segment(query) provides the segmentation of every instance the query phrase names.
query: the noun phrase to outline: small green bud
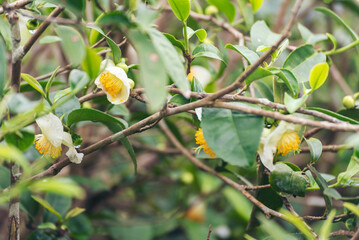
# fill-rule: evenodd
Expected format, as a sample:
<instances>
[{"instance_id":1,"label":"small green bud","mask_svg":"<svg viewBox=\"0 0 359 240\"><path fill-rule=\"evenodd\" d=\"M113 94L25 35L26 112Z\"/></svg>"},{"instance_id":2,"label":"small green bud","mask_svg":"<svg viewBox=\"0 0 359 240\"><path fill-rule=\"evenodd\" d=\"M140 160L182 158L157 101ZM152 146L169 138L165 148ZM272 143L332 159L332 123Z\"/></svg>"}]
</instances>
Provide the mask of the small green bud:
<instances>
[{"instance_id":1,"label":"small green bud","mask_svg":"<svg viewBox=\"0 0 359 240\"><path fill-rule=\"evenodd\" d=\"M355 107L355 101L353 97L349 95L348 95L344 97L342 101L343 106L348 109L351 109Z\"/></svg>"},{"instance_id":2,"label":"small green bud","mask_svg":"<svg viewBox=\"0 0 359 240\"><path fill-rule=\"evenodd\" d=\"M218 11L217 7L213 5L208 5L210 6L206 7L205 11L205 15L209 15L208 16L217 14L218 12Z\"/></svg>"},{"instance_id":3,"label":"small green bud","mask_svg":"<svg viewBox=\"0 0 359 240\"><path fill-rule=\"evenodd\" d=\"M347 229L350 230L354 230L356 227L356 219L354 218L350 218L346 220L345 223Z\"/></svg>"},{"instance_id":4,"label":"small green bud","mask_svg":"<svg viewBox=\"0 0 359 240\"><path fill-rule=\"evenodd\" d=\"M127 74L129 69L128 67L125 63L121 62L116 65L116 66L122 68Z\"/></svg>"},{"instance_id":5,"label":"small green bud","mask_svg":"<svg viewBox=\"0 0 359 240\"><path fill-rule=\"evenodd\" d=\"M26 26L28 29L29 30L33 30L37 29L37 28L39 25L39 23L37 19L31 19L26 22Z\"/></svg>"},{"instance_id":6,"label":"small green bud","mask_svg":"<svg viewBox=\"0 0 359 240\"><path fill-rule=\"evenodd\" d=\"M131 89L133 89L135 85L135 83L132 79L128 78L128 79Z\"/></svg>"},{"instance_id":7,"label":"small green bud","mask_svg":"<svg viewBox=\"0 0 359 240\"><path fill-rule=\"evenodd\" d=\"M356 92L354 95L354 99L356 100L359 99L359 92Z\"/></svg>"}]
</instances>

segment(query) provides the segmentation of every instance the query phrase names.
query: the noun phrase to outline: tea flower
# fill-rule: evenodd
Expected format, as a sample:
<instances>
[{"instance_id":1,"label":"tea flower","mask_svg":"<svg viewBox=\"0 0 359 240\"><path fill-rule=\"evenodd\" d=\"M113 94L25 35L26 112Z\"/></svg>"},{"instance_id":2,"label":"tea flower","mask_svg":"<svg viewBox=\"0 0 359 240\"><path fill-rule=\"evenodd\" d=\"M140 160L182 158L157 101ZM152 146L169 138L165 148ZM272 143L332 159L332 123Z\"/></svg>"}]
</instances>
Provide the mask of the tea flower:
<instances>
[{"instance_id":1,"label":"tea flower","mask_svg":"<svg viewBox=\"0 0 359 240\"><path fill-rule=\"evenodd\" d=\"M277 127L273 129L264 129L261 139L259 148L258 153L262 162L265 167L271 171L274 170L273 159L275 153L285 156L292 151L299 150L300 140L298 133L301 127L300 125L291 124L284 121L281 121Z\"/></svg>"},{"instance_id":2,"label":"tea flower","mask_svg":"<svg viewBox=\"0 0 359 240\"><path fill-rule=\"evenodd\" d=\"M211 79L211 75L209 71L205 68L199 65L194 65L193 67L192 65L190 70L192 71L190 73L187 77L191 82L194 76L199 82L200 82L203 87L207 86L210 83Z\"/></svg>"},{"instance_id":3,"label":"tea flower","mask_svg":"<svg viewBox=\"0 0 359 240\"><path fill-rule=\"evenodd\" d=\"M204 137L203 132L201 128L199 128L195 135L196 143L197 144L201 146L197 148L200 149L202 148L204 152L210 156L211 158L215 158L216 156L216 155L207 144L207 143Z\"/></svg>"},{"instance_id":4,"label":"tea flower","mask_svg":"<svg viewBox=\"0 0 359 240\"><path fill-rule=\"evenodd\" d=\"M53 158L58 158L61 154L62 149L61 145L63 144L69 148L66 154L69 158L70 161L77 164L81 163L84 153L77 153L72 141L71 135L68 133L63 131L63 128L61 120L58 117L51 113L50 114L41 117L36 120L36 124L37 123L41 130L42 134L36 135L35 141L36 143L35 148L42 154L50 156Z\"/></svg>"},{"instance_id":5,"label":"tea flower","mask_svg":"<svg viewBox=\"0 0 359 240\"><path fill-rule=\"evenodd\" d=\"M119 67L113 66L108 67L96 78L95 83L97 87L103 90L106 94L109 101L113 104L119 104L123 103L127 101L130 94L131 84L131 80L128 79L127 75L123 69Z\"/></svg>"}]
</instances>

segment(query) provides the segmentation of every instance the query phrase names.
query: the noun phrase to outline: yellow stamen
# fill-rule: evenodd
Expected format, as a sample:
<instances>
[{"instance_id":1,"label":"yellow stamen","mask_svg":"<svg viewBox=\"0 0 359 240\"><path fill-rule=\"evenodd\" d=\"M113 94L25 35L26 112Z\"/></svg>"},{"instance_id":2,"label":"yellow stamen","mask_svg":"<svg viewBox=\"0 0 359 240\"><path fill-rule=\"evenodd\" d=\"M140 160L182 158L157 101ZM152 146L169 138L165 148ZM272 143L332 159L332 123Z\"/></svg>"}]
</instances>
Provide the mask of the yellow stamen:
<instances>
[{"instance_id":1,"label":"yellow stamen","mask_svg":"<svg viewBox=\"0 0 359 240\"><path fill-rule=\"evenodd\" d=\"M187 75L187 78L191 83L194 77L193 73L191 72Z\"/></svg>"},{"instance_id":2,"label":"yellow stamen","mask_svg":"<svg viewBox=\"0 0 359 240\"><path fill-rule=\"evenodd\" d=\"M36 142L35 148L42 154L51 156L52 158L56 158L60 156L62 150L61 145L57 147L53 146L49 140L44 136L41 136Z\"/></svg>"},{"instance_id":3,"label":"yellow stamen","mask_svg":"<svg viewBox=\"0 0 359 240\"><path fill-rule=\"evenodd\" d=\"M201 128L199 128L195 135L196 143L196 144L200 145L200 147L204 149L202 150L212 158L215 158L216 156L216 155L207 144L207 143L204 137L203 132Z\"/></svg>"},{"instance_id":4,"label":"yellow stamen","mask_svg":"<svg viewBox=\"0 0 359 240\"><path fill-rule=\"evenodd\" d=\"M124 85L122 81L113 74L112 74L108 72L103 72L100 76L100 81L103 86L104 89L103 90L108 93L113 97L115 98L121 90L123 86Z\"/></svg>"},{"instance_id":5,"label":"yellow stamen","mask_svg":"<svg viewBox=\"0 0 359 240\"><path fill-rule=\"evenodd\" d=\"M287 154L293 150L295 151L296 150L299 148L300 140L297 132L288 132L284 133L278 143L278 148L277 146L278 154L281 154L282 156L286 156Z\"/></svg>"}]
</instances>

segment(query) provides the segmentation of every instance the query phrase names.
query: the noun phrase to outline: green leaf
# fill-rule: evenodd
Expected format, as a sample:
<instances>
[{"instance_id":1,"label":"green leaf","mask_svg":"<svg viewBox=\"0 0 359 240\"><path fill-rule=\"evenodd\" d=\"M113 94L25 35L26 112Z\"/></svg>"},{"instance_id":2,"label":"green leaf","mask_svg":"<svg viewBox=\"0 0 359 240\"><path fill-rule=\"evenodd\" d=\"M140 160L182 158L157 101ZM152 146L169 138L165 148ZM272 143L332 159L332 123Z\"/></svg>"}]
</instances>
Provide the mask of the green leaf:
<instances>
[{"instance_id":1,"label":"green leaf","mask_svg":"<svg viewBox=\"0 0 359 240\"><path fill-rule=\"evenodd\" d=\"M168 2L173 12L178 19L183 22L186 21L189 16L191 8L190 0L168 0Z\"/></svg>"},{"instance_id":2,"label":"green leaf","mask_svg":"<svg viewBox=\"0 0 359 240\"><path fill-rule=\"evenodd\" d=\"M46 97L44 90L37 80L30 75L23 73L21 74L21 78L25 80L27 82L37 91L44 97Z\"/></svg>"},{"instance_id":3,"label":"green leaf","mask_svg":"<svg viewBox=\"0 0 359 240\"><path fill-rule=\"evenodd\" d=\"M7 143L16 147L21 151L23 152L33 144L35 137L36 136L32 133L25 130L21 130L15 133L11 133L4 136L4 138Z\"/></svg>"},{"instance_id":4,"label":"green leaf","mask_svg":"<svg viewBox=\"0 0 359 240\"><path fill-rule=\"evenodd\" d=\"M55 224L51 222L44 222L46 223L42 223L37 226L38 229L49 229L56 230L57 228Z\"/></svg>"},{"instance_id":5,"label":"green leaf","mask_svg":"<svg viewBox=\"0 0 359 240\"><path fill-rule=\"evenodd\" d=\"M72 112L68 115L67 123L68 127L77 122L84 121L91 121L100 122L107 126L113 133L116 133L124 129L125 127L121 120L97 110L93 109L79 109ZM131 144L130 144L129 140L125 137L124 137L120 139L120 140L125 147L129 153L133 162L135 171L135 174L137 171L137 165L136 156Z\"/></svg>"},{"instance_id":6,"label":"green leaf","mask_svg":"<svg viewBox=\"0 0 359 240\"><path fill-rule=\"evenodd\" d=\"M174 36L168 33L162 33L172 44L173 45L176 47L178 47L180 50L185 51L185 48L183 43L175 38Z\"/></svg>"},{"instance_id":7,"label":"green leaf","mask_svg":"<svg viewBox=\"0 0 359 240\"><path fill-rule=\"evenodd\" d=\"M118 64L121 58L122 54L121 50L117 44L102 31L102 29L97 26L93 25L87 25L87 27L92 29L96 31L102 35L106 40L108 45L110 46L113 56L113 60L115 64Z\"/></svg>"},{"instance_id":8,"label":"green leaf","mask_svg":"<svg viewBox=\"0 0 359 240\"><path fill-rule=\"evenodd\" d=\"M333 112L329 110L317 107L307 107L307 109L316 111L321 112L338 119L342 121L344 121L353 124L359 124L359 121L356 120L345 116L341 114Z\"/></svg>"},{"instance_id":9,"label":"green leaf","mask_svg":"<svg viewBox=\"0 0 359 240\"><path fill-rule=\"evenodd\" d=\"M250 0L252 6L253 12L254 12L258 11L261 6L262 6L263 0Z\"/></svg>"},{"instance_id":10,"label":"green leaf","mask_svg":"<svg viewBox=\"0 0 359 240\"><path fill-rule=\"evenodd\" d=\"M299 47L289 54L282 67L292 71L298 82L305 82L309 81L311 71L312 67L318 64L319 63L325 63L326 59L326 58L325 54L315 52L315 51L312 45L304 45L300 47Z\"/></svg>"},{"instance_id":11,"label":"green leaf","mask_svg":"<svg viewBox=\"0 0 359 240\"><path fill-rule=\"evenodd\" d=\"M209 146L217 155L225 161L231 164L246 167L251 166L255 161L263 126L263 117L251 115L235 111L224 109L220 109L202 108L202 118L201 127L203 130L204 136Z\"/></svg>"},{"instance_id":12,"label":"green leaf","mask_svg":"<svg viewBox=\"0 0 359 240\"><path fill-rule=\"evenodd\" d=\"M50 212L56 215L60 221L62 221L62 217L60 213L55 210L47 201L39 197L33 195L32 198L46 209Z\"/></svg>"},{"instance_id":13,"label":"green leaf","mask_svg":"<svg viewBox=\"0 0 359 240\"><path fill-rule=\"evenodd\" d=\"M80 214L84 212L87 209L81 208L76 207L76 208L70 210L66 215L65 220L75 217Z\"/></svg>"},{"instance_id":14,"label":"green leaf","mask_svg":"<svg viewBox=\"0 0 359 240\"><path fill-rule=\"evenodd\" d=\"M251 213L252 205L244 196L234 189L230 187L226 186L222 191L222 192L224 196L227 200L233 207L235 211L241 218L247 222L249 221Z\"/></svg>"},{"instance_id":15,"label":"green leaf","mask_svg":"<svg viewBox=\"0 0 359 240\"><path fill-rule=\"evenodd\" d=\"M173 96L169 101L170 104L172 104L180 106L188 103L188 99L186 99L183 95L179 94L177 94Z\"/></svg>"},{"instance_id":16,"label":"green leaf","mask_svg":"<svg viewBox=\"0 0 359 240\"><path fill-rule=\"evenodd\" d=\"M54 80L57 73L60 68L60 66L58 66L54 71L51 76L47 83L46 82L45 91L47 98L49 98L50 89L52 85Z\"/></svg>"},{"instance_id":17,"label":"green leaf","mask_svg":"<svg viewBox=\"0 0 359 240\"><path fill-rule=\"evenodd\" d=\"M283 214L284 220L291 223L292 224L299 230L303 233L307 240L316 240L316 238L310 230L305 224L304 220L303 220L300 218L295 216L287 210L283 209L282 208L279 212Z\"/></svg>"},{"instance_id":18,"label":"green leaf","mask_svg":"<svg viewBox=\"0 0 359 240\"><path fill-rule=\"evenodd\" d=\"M58 26L54 29L62 40L61 45L64 51L65 56L66 56L68 61L74 66L76 66L80 65L84 58L86 53L85 50L85 44L81 35L78 31L71 27L67 26Z\"/></svg>"},{"instance_id":19,"label":"green leaf","mask_svg":"<svg viewBox=\"0 0 359 240\"><path fill-rule=\"evenodd\" d=\"M293 171L289 166L283 163L276 163L274 170L270 173L269 180L272 189L279 193L286 194L292 194L298 196L304 197L306 192L306 188L308 187L309 183L308 179L304 176L298 172Z\"/></svg>"},{"instance_id":20,"label":"green leaf","mask_svg":"<svg viewBox=\"0 0 359 240\"><path fill-rule=\"evenodd\" d=\"M95 50L88 48L86 48L86 56L83 61L81 67L82 65L82 69L87 73L90 78L90 79L94 79L98 76L100 69L101 61L101 57L97 54Z\"/></svg>"},{"instance_id":21,"label":"green leaf","mask_svg":"<svg viewBox=\"0 0 359 240\"><path fill-rule=\"evenodd\" d=\"M198 29L194 31L192 28L188 27L187 28L187 38L190 39L195 33L197 37L201 42L203 42L205 38L206 40L207 34L207 32L203 29Z\"/></svg>"},{"instance_id":22,"label":"green leaf","mask_svg":"<svg viewBox=\"0 0 359 240\"><path fill-rule=\"evenodd\" d=\"M234 21L236 13L235 5L230 1L228 0L207 0L208 3L212 5L216 6L219 11L224 13L228 19L231 24Z\"/></svg>"},{"instance_id":23,"label":"green leaf","mask_svg":"<svg viewBox=\"0 0 359 240\"><path fill-rule=\"evenodd\" d=\"M320 157L322 153L322 145L321 141L315 138L311 138L309 139L305 139L309 147L312 159L312 162L317 162Z\"/></svg>"},{"instance_id":24,"label":"green leaf","mask_svg":"<svg viewBox=\"0 0 359 240\"><path fill-rule=\"evenodd\" d=\"M329 71L329 66L326 62L324 63L320 63L314 66L311 71L309 80L312 91L317 89L324 83L327 78Z\"/></svg>"},{"instance_id":25,"label":"green leaf","mask_svg":"<svg viewBox=\"0 0 359 240\"><path fill-rule=\"evenodd\" d=\"M140 78L142 86L145 88L145 93L149 99L148 104L148 108L150 112L154 112L162 108L162 107L166 101L167 91L166 87L168 80L166 72L163 64L161 59L154 46L145 35L138 31L129 31L128 36L131 40L135 48L139 58L140 64Z\"/></svg>"},{"instance_id":26,"label":"green leaf","mask_svg":"<svg viewBox=\"0 0 359 240\"><path fill-rule=\"evenodd\" d=\"M253 81L264 78L265 77L270 76L273 74L270 71L264 68L260 67L258 67L245 79L245 82L247 86L253 82Z\"/></svg>"},{"instance_id":27,"label":"green leaf","mask_svg":"<svg viewBox=\"0 0 359 240\"><path fill-rule=\"evenodd\" d=\"M352 212L357 216L359 216L359 207L356 205L352 203L347 202L343 202L345 203L343 204L345 208L346 208L350 211Z\"/></svg>"},{"instance_id":28,"label":"green leaf","mask_svg":"<svg viewBox=\"0 0 359 240\"><path fill-rule=\"evenodd\" d=\"M254 19L253 10L251 5L249 3L248 5L248 0L237 0L237 1L241 16L243 16L244 22L245 22L246 30L248 30L252 27Z\"/></svg>"},{"instance_id":29,"label":"green leaf","mask_svg":"<svg viewBox=\"0 0 359 240\"><path fill-rule=\"evenodd\" d=\"M186 92L190 90L189 82L186 75L186 71L184 67L180 57L177 51L162 33L153 28L147 29L153 44L162 61L164 67L165 67L166 71L171 78L175 83L178 88L183 92Z\"/></svg>"},{"instance_id":30,"label":"green leaf","mask_svg":"<svg viewBox=\"0 0 359 240\"><path fill-rule=\"evenodd\" d=\"M336 182L335 186L344 186L350 184L351 180L351 178L359 172L359 161L358 157L353 154L347 167L346 171L339 174L337 180L337 184Z\"/></svg>"},{"instance_id":31,"label":"green leaf","mask_svg":"<svg viewBox=\"0 0 359 240\"><path fill-rule=\"evenodd\" d=\"M0 190L2 190L8 187L9 185L10 187L11 179L10 181L11 175L10 170L7 168L3 166L0 166Z\"/></svg>"},{"instance_id":32,"label":"green leaf","mask_svg":"<svg viewBox=\"0 0 359 240\"><path fill-rule=\"evenodd\" d=\"M252 42L252 49L256 49L260 46L273 46L281 36L280 34L273 33L268 27L264 21L257 21L251 28L250 34Z\"/></svg>"},{"instance_id":33,"label":"green leaf","mask_svg":"<svg viewBox=\"0 0 359 240\"><path fill-rule=\"evenodd\" d=\"M348 26L336 13L327 8L318 7L320 8L315 8L316 11L321 12L326 15L330 17L334 20L339 24L343 26L346 31L350 34L353 40L358 40L359 38L355 31Z\"/></svg>"},{"instance_id":34,"label":"green leaf","mask_svg":"<svg viewBox=\"0 0 359 240\"><path fill-rule=\"evenodd\" d=\"M71 218L65 223L71 235L74 239L89 239L92 234L93 231L90 220L83 214L82 214L72 218Z\"/></svg>"},{"instance_id":35,"label":"green leaf","mask_svg":"<svg viewBox=\"0 0 359 240\"><path fill-rule=\"evenodd\" d=\"M313 34L309 29L302 25L303 24L298 23L298 29L303 39L306 44L314 44L321 41L326 40L329 38L326 35L322 34Z\"/></svg>"},{"instance_id":36,"label":"green leaf","mask_svg":"<svg viewBox=\"0 0 359 240\"><path fill-rule=\"evenodd\" d=\"M304 105L308 97L307 95L304 95L300 98L296 98L298 99L293 98L287 93L285 93L284 99L284 103L289 113L293 113L298 109Z\"/></svg>"},{"instance_id":37,"label":"green leaf","mask_svg":"<svg viewBox=\"0 0 359 240\"><path fill-rule=\"evenodd\" d=\"M225 61L222 53L214 46L210 44L201 44L194 49L192 53L194 59L195 58L202 57L206 57L220 60L225 63L227 62Z\"/></svg>"},{"instance_id":38,"label":"green leaf","mask_svg":"<svg viewBox=\"0 0 359 240\"><path fill-rule=\"evenodd\" d=\"M284 230L280 225L268 219L262 215L260 215L256 218L258 218L260 222L261 223L259 227L265 231L271 238L269 239L276 240L284 240L282 239L291 240L297 240L297 238L296 238L289 233Z\"/></svg>"},{"instance_id":39,"label":"green leaf","mask_svg":"<svg viewBox=\"0 0 359 240\"><path fill-rule=\"evenodd\" d=\"M48 44L56 42L59 42L63 40L60 37L56 36L46 36L44 37L41 39L40 39L39 43L42 44Z\"/></svg>"},{"instance_id":40,"label":"green leaf","mask_svg":"<svg viewBox=\"0 0 359 240\"><path fill-rule=\"evenodd\" d=\"M7 81L7 65L8 61L7 56L7 51L5 48L5 46L2 39L0 37L0 52L3 54L0 54L0 98L3 93L3 91Z\"/></svg>"},{"instance_id":41,"label":"green leaf","mask_svg":"<svg viewBox=\"0 0 359 240\"><path fill-rule=\"evenodd\" d=\"M290 91L292 96L297 96L299 92L299 85L297 80L293 73L289 70L285 69L284 68L280 69L273 67L267 69L273 74L280 78L285 84Z\"/></svg>"},{"instance_id":42,"label":"green leaf","mask_svg":"<svg viewBox=\"0 0 359 240\"><path fill-rule=\"evenodd\" d=\"M240 54L248 61L249 65L253 65L259 58L259 56L253 51L244 46L228 44L225 47L225 48L234 50Z\"/></svg>"},{"instance_id":43,"label":"green leaf","mask_svg":"<svg viewBox=\"0 0 359 240\"><path fill-rule=\"evenodd\" d=\"M74 1L68 0L67 1L61 0L47 0L47 2L54 3L54 4L63 6L70 10L75 14L78 15L82 15L83 10L84 11L86 4L85 0L78 0Z\"/></svg>"},{"instance_id":44,"label":"green leaf","mask_svg":"<svg viewBox=\"0 0 359 240\"><path fill-rule=\"evenodd\" d=\"M11 33L9 21L5 20L4 18L0 17L0 34L4 40L8 50L11 50L12 46L11 37Z\"/></svg>"},{"instance_id":45,"label":"green leaf","mask_svg":"<svg viewBox=\"0 0 359 240\"><path fill-rule=\"evenodd\" d=\"M28 188L30 190L34 192L39 193L47 192L61 195L69 197L79 198L79 199L83 198L85 193L83 189L75 182L70 179L57 177L55 178L48 178L39 180L32 183L31 184Z\"/></svg>"}]
</instances>

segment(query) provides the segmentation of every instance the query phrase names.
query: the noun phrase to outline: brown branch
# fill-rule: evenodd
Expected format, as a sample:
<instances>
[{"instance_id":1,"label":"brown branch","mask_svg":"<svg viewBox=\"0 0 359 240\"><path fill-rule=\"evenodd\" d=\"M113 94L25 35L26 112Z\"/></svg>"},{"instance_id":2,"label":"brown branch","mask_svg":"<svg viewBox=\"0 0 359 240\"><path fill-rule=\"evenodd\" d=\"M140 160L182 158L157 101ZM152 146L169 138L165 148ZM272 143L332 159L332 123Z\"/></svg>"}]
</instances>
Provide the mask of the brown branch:
<instances>
[{"instance_id":1,"label":"brown branch","mask_svg":"<svg viewBox=\"0 0 359 240\"><path fill-rule=\"evenodd\" d=\"M210 240L210 237L212 232L211 225L209 225L208 232L207 240Z\"/></svg>"},{"instance_id":2,"label":"brown branch","mask_svg":"<svg viewBox=\"0 0 359 240\"><path fill-rule=\"evenodd\" d=\"M358 228L355 233L352 237L351 240L358 240L359 238L359 228Z\"/></svg>"},{"instance_id":3,"label":"brown branch","mask_svg":"<svg viewBox=\"0 0 359 240\"><path fill-rule=\"evenodd\" d=\"M352 148L352 146L342 145L324 145L326 146L322 146L322 151L325 152L336 152L343 148L350 149ZM302 147L300 151L301 153L305 153L310 152L310 151L309 147Z\"/></svg>"},{"instance_id":4,"label":"brown branch","mask_svg":"<svg viewBox=\"0 0 359 240\"><path fill-rule=\"evenodd\" d=\"M56 76L62 73L65 73L69 71L69 69L70 71L72 67L69 63L68 65L62 67L57 71ZM39 76L35 78L37 81L44 80L52 76L53 72L50 72L50 73Z\"/></svg>"},{"instance_id":5,"label":"brown branch","mask_svg":"<svg viewBox=\"0 0 359 240\"><path fill-rule=\"evenodd\" d=\"M245 186L244 188L247 190L256 190L268 188L272 187L269 185L271 184L267 184L265 185L251 186Z\"/></svg>"},{"instance_id":6,"label":"brown branch","mask_svg":"<svg viewBox=\"0 0 359 240\"><path fill-rule=\"evenodd\" d=\"M64 9L64 8L59 6L54 9L49 16L45 18L44 22L40 25L36 31L29 39L25 44L23 48L23 54L26 55L27 53L33 45L41 35L47 28L50 24L51 23L49 20L57 17Z\"/></svg>"},{"instance_id":7,"label":"brown branch","mask_svg":"<svg viewBox=\"0 0 359 240\"><path fill-rule=\"evenodd\" d=\"M7 5L7 6L0 7L0 14L2 14L7 11L15 10L16 9L23 8L28 4L32 2L34 0L20 0L16 1Z\"/></svg>"},{"instance_id":8,"label":"brown branch","mask_svg":"<svg viewBox=\"0 0 359 240\"><path fill-rule=\"evenodd\" d=\"M333 222L337 222L342 221L346 219L354 216L354 214L352 213L348 213L344 214L341 214L334 217ZM303 216L302 218L309 221L315 221L326 220L327 218L327 216Z\"/></svg>"},{"instance_id":9,"label":"brown branch","mask_svg":"<svg viewBox=\"0 0 359 240\"><path fill-rule=\"evenodd\" d=\"M338 230L340 231L333 232L329 234L329 236L330 238L335 237L342 236L353 237L355 233L354 231L342 230Z\"/></svg>"},{"instance_id":10,"label":"brown branch","mask_svg":"<svg viewBox=\"0 0 359 240\"><path fill-rule=\"evenodd\" d=\"M309 138L316 134L317 133L321 130L323 129L321 127L317 127L315 128L314 128L310 130L307 131L304 135L305 138Z\"/></svg>"}]
</instances>

